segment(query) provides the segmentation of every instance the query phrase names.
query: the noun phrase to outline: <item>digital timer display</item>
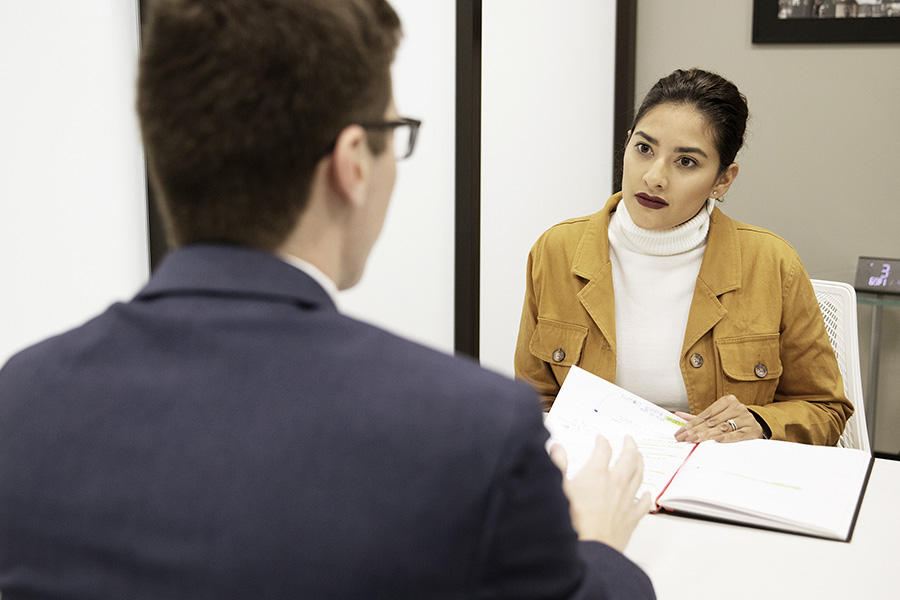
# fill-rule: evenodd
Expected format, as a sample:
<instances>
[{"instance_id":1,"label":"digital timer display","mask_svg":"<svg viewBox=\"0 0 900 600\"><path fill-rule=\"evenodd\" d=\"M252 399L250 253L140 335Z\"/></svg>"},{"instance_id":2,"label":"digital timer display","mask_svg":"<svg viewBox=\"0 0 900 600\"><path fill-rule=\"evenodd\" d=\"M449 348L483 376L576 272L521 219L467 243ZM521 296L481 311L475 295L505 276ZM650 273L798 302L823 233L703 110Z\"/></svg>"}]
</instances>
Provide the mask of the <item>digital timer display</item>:
<instances>
[{"instance_id":1,"label":"digital timer display","mask_svg":"<svg viewBox=\"0 0 900 600\"><path fill-rule=\"evenodd\" d=\"M854 288L860 292L900 295L900 259L892 259L865 257L859 257Z\"/></svg>"}]
</instances>

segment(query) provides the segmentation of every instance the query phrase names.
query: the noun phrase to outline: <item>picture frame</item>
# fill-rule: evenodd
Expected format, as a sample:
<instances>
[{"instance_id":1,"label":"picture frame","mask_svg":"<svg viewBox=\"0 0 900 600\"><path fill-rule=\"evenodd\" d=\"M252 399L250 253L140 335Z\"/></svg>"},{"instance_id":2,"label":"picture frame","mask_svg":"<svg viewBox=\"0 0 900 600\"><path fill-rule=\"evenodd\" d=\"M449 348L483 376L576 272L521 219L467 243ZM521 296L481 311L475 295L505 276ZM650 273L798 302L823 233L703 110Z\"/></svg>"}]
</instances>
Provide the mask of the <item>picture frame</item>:
<instances>
[{"instance_id":1,"label":"picture frame","mask_svg":"<svg viewBox=\"0 0 900 600\"><path fill-rule=\"evenodd\" d=\"M836 0L754 0L753 10L752 43L757 44L840 43L869 44L874 43L900 43L900 3L889 0L850 1ZM801 15L788 18L783 18L795 11ZM818 17L812 14L813 9L820 13Z\"/></svg>"}]
</instances>

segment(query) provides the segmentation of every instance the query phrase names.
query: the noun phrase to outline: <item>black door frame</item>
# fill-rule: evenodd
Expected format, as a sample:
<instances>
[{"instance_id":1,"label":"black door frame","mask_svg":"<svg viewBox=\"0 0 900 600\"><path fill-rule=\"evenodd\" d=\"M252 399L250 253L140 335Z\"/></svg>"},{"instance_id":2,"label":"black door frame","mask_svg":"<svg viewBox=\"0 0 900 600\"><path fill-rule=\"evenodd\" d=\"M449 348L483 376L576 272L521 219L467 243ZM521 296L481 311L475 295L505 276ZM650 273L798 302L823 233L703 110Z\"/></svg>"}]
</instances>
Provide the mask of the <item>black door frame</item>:
<instances>
[{"instance_id":1,"label":"black door frame","mask_svg":"<svg viewBox=\"0 0 900 600\"><path fill-rule=\"evenodd\" d=\"M480 316L481 144L481 98L482 0L457 0L457 48L456 131L455 252L454 347L456 352L478 359L480 343ZM614 163L611 167L614 194L621 186L621 148L631 121L634 108L636 16L636 0L617 0L613 139Z\"/></svg>"}]
</instances>

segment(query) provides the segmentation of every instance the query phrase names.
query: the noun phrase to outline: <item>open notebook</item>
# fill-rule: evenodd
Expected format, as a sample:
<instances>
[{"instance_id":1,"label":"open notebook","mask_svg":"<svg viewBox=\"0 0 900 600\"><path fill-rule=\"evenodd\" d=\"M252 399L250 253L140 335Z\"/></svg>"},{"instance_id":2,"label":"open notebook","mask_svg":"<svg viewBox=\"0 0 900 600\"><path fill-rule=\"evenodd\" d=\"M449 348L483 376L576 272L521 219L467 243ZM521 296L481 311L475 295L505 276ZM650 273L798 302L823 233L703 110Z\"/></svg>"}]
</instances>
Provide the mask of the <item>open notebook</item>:
<instances>
[{"instance_id":1,"label":"open notebook","mask_svg":"<svg viewBox=\"0 0 900 600\"><path fill-rule=\"evenodd\" d=\"M723 444L710 441L697 444L674 441L674 433L684 422L673 414L635 395L577 367L572 367L545 421L551 436L547 447L557 442L565 448L569 460L568 473L570 477L583 466L593 449L595 437L600 434L608 439L613 449L613 462L617 458L626 434L634 438L644 459L644 479L638 495L649 491L659 509L742 524L839 540L849 541L872 464L871 455L859 450L767 440L757 440Z\"/></svg>"}]
</instances>

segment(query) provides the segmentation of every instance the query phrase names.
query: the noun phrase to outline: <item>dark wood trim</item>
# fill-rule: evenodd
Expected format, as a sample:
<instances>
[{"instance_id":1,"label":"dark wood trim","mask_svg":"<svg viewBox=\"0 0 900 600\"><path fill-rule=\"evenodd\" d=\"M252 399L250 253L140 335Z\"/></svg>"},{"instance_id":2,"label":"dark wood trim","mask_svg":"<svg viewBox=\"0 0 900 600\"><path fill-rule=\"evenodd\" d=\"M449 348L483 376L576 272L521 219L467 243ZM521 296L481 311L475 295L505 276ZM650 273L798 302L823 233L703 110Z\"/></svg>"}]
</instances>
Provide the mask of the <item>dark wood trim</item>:
<instances>
[{"instance_id":1,"label":"dark wood trim","mask_svg":"<svg viewBox=\"0 0 900 600\"><path fill-rule=\"evenodd\" d=\"M617 0L616 17L615 81L614 102L613 149L612 194L621 189L623 145L634 114L636 53L637 0Z\"/></svg>"},{"instance_id":2,"label":"dark wood trim","mask_svg":"<svg viewBox=\"0 0 900 600\"><path fill-rule=\"evenodd\" d=\"M481 66L482 0L457 0L456 95L455 218L455 253L454 348L455 352L479 358L480 315L481 145Z\"/></svg>"}]
</instances>

